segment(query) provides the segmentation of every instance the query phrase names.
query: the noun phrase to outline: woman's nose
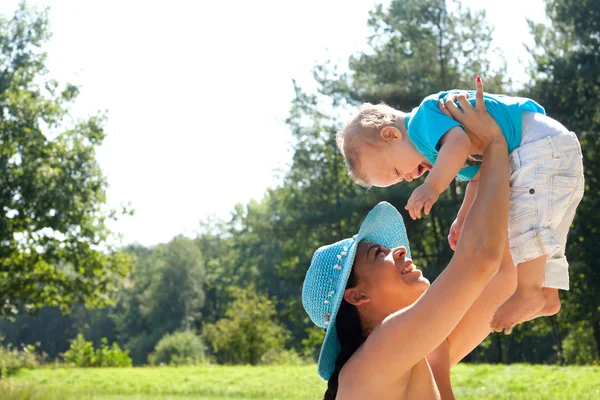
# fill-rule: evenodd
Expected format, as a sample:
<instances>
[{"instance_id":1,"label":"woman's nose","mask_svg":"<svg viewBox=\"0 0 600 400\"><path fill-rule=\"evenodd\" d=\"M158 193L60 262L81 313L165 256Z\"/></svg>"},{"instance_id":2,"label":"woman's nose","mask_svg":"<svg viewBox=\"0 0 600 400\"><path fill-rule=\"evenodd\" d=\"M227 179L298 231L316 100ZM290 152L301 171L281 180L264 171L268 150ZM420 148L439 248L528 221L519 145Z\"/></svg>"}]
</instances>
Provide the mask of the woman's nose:
<instances>
[{"instance_id":1,"label":"woman's nose","mask_svg":"<svg viewBox=\"0 0 600 400\"><path fill-rule=\"evenodd\" d=\"M406 249L404 246L400 246L393 249L393 255L395 259L398 259L404 257L406 254Z\"/></svg>"}]
</instances>

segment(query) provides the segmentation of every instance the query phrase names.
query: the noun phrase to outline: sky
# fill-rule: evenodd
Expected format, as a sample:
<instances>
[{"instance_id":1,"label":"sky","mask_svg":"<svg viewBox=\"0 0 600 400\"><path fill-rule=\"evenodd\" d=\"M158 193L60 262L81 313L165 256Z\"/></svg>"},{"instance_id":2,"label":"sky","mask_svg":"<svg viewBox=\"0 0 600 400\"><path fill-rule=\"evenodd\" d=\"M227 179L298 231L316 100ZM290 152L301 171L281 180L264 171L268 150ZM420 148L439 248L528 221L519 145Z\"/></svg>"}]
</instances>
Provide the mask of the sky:
<instances>
[{"instance_id":1,"label":"sky","mask_svg":"<svg viewBox=\"0 0 600 400\"><path fill-rule=\"evenodd\" d=\"M108 180L108 203L111 208L130 203L135 210L134 216L122 218L110 227L123 236L122 244L135 243L150 245L168 241L179 233L194 236L200 221L211 215L227 219L235 204L261 199L266 189L277 185L291 158L290 133L284 123L293 97L293 79L309 89L312 85L311 70L316 63L330 59L342 64L352 54L366 47L368 11L381 1L306 0L301 2L232 0L228 1L54 0L29 0L30 5L49 5L52 37L46 47L50 76L61 81L81 85L81 94L72 110L74 118L85 118L102 110L107 110L106 140L98 152L99 163ZM480 0L464 0L462 4L475 10L486 9L489 21L495 27L494 44L500 48L508 65L508 72L518 85L527 80L524 64L529 59L522 43L531 43L525 17L541 23L545 16L542 0L506 0L499 2ZM18 0L3 0L0 4L0 13L12 13Z\"/></svg>"}]
</instances>

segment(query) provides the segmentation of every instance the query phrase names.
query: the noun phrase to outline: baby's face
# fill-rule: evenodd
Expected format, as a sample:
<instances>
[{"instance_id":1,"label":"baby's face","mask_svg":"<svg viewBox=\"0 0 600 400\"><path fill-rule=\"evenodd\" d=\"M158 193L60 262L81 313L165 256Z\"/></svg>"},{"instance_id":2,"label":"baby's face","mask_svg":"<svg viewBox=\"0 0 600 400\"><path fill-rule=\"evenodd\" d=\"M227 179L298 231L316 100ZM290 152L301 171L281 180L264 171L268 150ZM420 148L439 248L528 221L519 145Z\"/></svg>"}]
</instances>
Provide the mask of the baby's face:
<instances>
[{"instance_id":1,"label":"baby's face","mask_svg":"<svg viewBox=\"0 0 600 400\"><path fill-rule=\"evenodd\" d=\"M427 171L431 170L432 166L414 146L409 140L394 140L378 149L372 148L364 148L360 157L360 169L366 183L378 187L387 187L405 180L409 182L420 177Z\"/></svg>"}]
</instances>

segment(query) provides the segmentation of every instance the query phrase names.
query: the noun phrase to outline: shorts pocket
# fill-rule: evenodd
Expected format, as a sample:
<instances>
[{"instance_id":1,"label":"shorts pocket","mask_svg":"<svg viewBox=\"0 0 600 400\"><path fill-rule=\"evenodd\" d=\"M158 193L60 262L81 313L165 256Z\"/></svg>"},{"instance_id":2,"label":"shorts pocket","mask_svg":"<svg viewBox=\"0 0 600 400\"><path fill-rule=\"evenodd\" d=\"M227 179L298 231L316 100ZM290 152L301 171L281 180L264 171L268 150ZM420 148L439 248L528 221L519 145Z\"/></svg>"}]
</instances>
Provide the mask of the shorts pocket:
<instances>
[{"instance_id":1,"label":"shorts pocket","mask_svg":"<svg viewBox=\"0 0 600 400\"><path fill-rule=\"evenodd\" d=\"M550 177L550 194L549 217L550 221L560 222L563 218L577 191L578 184L581 178L577 176L554 175Z\"/></svg>"},{"instance_id":2,"label":"shorts pocket","mask_svg":"<svg viewBox=\"0 0 600 400\"><path fill-rule=\"evenodd\" d=\"M531 230L538 226L538 210L536 196L540 186L537 184L536 167L536 160L534 159L524 163L511 173L509 177L509 230L510 236L516 236L522 234Z\"/></svg>"},{"instance_id":3,"label":"shorts pocket","mask_svg":"<svg viewBox=\"0 0 600 400\"><path fill-rule=\"evenodd\" d=\"M522 234L531 230L538 226L538 215L535 197L530 191L534 191L534 189L516 189L510 188L509 207L509 228L510 236L514 236Z\"/></svg>"},{"instance_id":4,"label":"shorts pocket","mask_svg":"<svg viewBox=\"0 0 600 400\"><path fill-rule=\"evenodd\" d=\"M533 159L525 162L521 165L512 171L509 176L509 185L511 191L517 191L526 190L528 191L534 187L536 183L537 167L537 160Z\"/></svg>"}]
</instances>

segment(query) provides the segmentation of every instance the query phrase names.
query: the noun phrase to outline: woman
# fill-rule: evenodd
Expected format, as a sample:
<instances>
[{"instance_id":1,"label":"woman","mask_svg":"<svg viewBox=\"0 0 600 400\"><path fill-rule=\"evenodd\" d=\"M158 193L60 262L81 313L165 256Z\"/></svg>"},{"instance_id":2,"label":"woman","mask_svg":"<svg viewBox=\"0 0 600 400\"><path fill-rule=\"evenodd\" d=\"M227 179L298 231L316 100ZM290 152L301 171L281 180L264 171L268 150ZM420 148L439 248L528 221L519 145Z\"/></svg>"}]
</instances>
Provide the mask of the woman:
<instances>
[{"instance_id":1,"label":"woman","mask_svg":"<svg viewBox=\"0 0 600 400\"><path fill-rule=\"evenodd\" d=\"M485 110L482 83L477 83L476 107L472 107L463 96L459 96L460 110L451 99L441 108L464 126L475 142L480 141L483 158L480 183L474 204L468 214L454 256L444 271L432 285L413 264L402 218L394 207L382 202L369 213L356 236L317 250L307 273L303 289L303 303L312 320L327 331L318 364L320 376L329 381L325 399L453 399L449 370L484 339L490 332L489 322L495 310L515 289L516 277L506 242L508 214L508 152L505 140L494 120ZM501 264L503 255L508 262Z\"/></svg>"}]
</instances>

